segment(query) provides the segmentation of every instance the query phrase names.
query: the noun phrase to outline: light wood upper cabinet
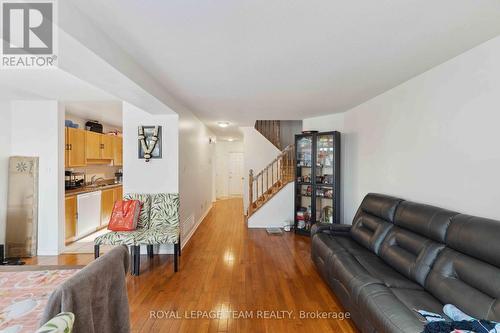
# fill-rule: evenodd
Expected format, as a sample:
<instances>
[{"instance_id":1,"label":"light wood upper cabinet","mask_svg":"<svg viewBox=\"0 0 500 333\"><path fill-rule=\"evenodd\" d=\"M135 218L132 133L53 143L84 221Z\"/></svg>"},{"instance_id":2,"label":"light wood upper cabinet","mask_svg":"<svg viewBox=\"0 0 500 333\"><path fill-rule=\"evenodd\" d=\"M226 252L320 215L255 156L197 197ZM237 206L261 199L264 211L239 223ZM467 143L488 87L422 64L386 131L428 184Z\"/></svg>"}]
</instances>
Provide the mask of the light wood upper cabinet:
<instances>
[{"instance_id":1,"label":"light wood upper cabinet","mask_svg":"<svg viewBox=\"0 0 500 333\"><path fill-rule=\"evenodd\" d=\"M65 167L81 167L90 164L110 164L113 160L115 166L122 166L123 162L123 141L122 137L107 135L94 132L71 128L65 127Z\"/></svg>"},{"instance_id":2,"label":"light wood upper cabinet","mask_svg":"<svg viewBox=\"0 0 500 333\"><path fill-rule=\"evenodd\" d=\"M103 226L108 224L111 217L114 204L115 200L115 193L116 193L115 189L109 189L107 190L103 190L101 196L101 221L100 225Z\"/></svg>"},{"instance_id":3,"label":"light wood upper cabinet","mask_svg":"<svg viewBox=\"0 0 500 333\"><path fill-rule=\"evenodd\" d=\"M101 138L102 134L97 133L89 131L85 131L86 137L86 159L89 160L100 160L101 158Z\"/></svg>"},{"instance_id":4,"label":"light wood upper cabinet","mask_svg":"<svg viewBox=\"0 0 500 333\"><path fill-rule=\"evenodd\" d=\"M86 155L85 157L86 149L85 145L86 139L86 132L83 130L72 128L66 128L66 151L65 158L67 167L80 167L86 165Z\"/></svg>"},{"instance_id":5,"label":"light wood upper cabinet","mask_svg":"<svg viewBox=\"0 0 500 333\"><path fill-rule=\"evenodd\" d=\"M73 241L76 235L77 217L77 201L76 196L65 197L65 239L67 243Z\"/></svg>"},{"instance_id":6,"label":"light wood upper cabinet","mask_svg":"<svg viewBox=\"0 0 500 333\"><path fill-rule=\"evenodd\" d=\"M68 166L69 152L68 135L68 127L65 127L65 167L66 169L69 165Z\"/></svg>"},{"instance_id":7,"label":"light wood upper cabinet","mask_svg":"<svg viewBox=\"0 0 500 333\"><path fill-rule=\"evenodd\" d=\"M101 159L113 160L114 156L114 136L105 135L101 135Z\"/></svg>"},{"instance_id":8,"label":"light wood upper cabinet","mask_svg":"<svg viewBox=\"0 0 500 333\"><path fill-rule=\"evenodd\" d=\"M123 164L123 138L118 136L114 137L114 165L117 166L122 166Z\"/></svg>"}]
</instances>

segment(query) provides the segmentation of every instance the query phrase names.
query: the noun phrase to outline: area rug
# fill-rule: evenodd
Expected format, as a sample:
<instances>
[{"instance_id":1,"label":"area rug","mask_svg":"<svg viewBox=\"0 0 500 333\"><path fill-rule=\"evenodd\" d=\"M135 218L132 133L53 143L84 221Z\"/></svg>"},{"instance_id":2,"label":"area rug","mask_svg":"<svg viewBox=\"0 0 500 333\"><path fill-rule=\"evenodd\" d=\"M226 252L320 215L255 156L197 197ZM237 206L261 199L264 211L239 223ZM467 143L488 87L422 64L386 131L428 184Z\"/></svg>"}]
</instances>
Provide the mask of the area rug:
<instances>
[{"instance_id":1,"label":"area rug","mask_svg":"<svg viewBox=\"0 0 500 333\"><path fill-rule=\"evenodd\" d=\"M42 268L31 266L23 266L25 267L11 268L6 270L20 269L22 271L0 271L0 332L16 333L27 332L34 332L39 326L39 322L42 316L49 297L52 292L59 285L77 273L80 269L32 270Z\"/></svg>"}]
</instances>

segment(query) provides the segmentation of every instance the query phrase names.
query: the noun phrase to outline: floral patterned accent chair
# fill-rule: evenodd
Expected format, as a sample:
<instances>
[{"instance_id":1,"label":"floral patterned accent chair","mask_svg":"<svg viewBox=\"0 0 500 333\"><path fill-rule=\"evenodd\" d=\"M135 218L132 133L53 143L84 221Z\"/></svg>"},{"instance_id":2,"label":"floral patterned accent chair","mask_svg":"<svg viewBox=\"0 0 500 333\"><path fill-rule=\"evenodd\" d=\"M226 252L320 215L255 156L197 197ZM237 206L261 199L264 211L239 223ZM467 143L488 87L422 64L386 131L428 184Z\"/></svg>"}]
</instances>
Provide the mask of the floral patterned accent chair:
<instances>
[{"instance_id":1,"label":"floral patterned accent chair","mask_svg":"<svg viewBox=\"0 0 500 333\"><path fill-rule=\"evenodd\" d=\"M178 258L181 254L180 232L179 219L179 195L170 193L151 194L151 203L150 222L148 230L135 237L134 256L134 269L137 275L139 275L140 267L140 245L147 245L149 257L153 257L153 246L172 244L174 248L174 272L178 272Z\"/></svg>"},{"instance_id":2,"label":"floral patterned accent chair","mask_svg":"<svg viewBox=\"0 0 500 333\"><path fill-rule=\"evenodd\" d=\"M145 245L147 247L148 257L153 257L153 250L155 245L172 244L174 247L174 272L178 272L178 258L181 254L180 232L179 219L179 195L171 193L161 193L159 194L126 194L123 200L139 200L142 205L138 223L136 230L132 231L109 232L96 238L94 242L95 259L99 256L99 249L100 245L126 245L131 247L133 264L131 271L133 275L139 275L140 271L140 247Z\"/></svg>"},{"instance_id":3,"label":"floral patterned accent chair","mask_svg":"<svg viewBox=\"0 0 500 333\"><path fill-rule=\"evenodd\" d=\"M138 221L136 230L132 231L117 231L119 232L112 231L97 237L94 241L94 246L95 258L99 257L100 245L124 245L132 247L135 245L135 238L147 231L149 227L151 206L151 195L147 194L125 194L123 198L125 200L137 200L141 202L141 210Z\"/></svg>"},{"instance_id":4,"label":"floral patterned accent chair","mask_svg":"<svg viewBox=\"0 0 500 333\"><path fill-rule=\"evenodd\" d=\"M71 333L73 329L75 318L74 314L70 312L62 312L50 320L38 329L35 333Z\"/></svg>"}]
</instances>

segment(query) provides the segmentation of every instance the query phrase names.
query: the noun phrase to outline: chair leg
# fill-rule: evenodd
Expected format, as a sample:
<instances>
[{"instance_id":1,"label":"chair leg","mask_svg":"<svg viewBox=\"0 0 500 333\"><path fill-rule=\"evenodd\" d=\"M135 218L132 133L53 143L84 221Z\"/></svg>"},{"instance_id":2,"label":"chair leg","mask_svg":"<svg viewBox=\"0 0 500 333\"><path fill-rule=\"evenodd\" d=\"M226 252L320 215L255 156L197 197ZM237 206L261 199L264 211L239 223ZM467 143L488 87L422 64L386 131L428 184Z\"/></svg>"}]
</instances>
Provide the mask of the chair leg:
<instances>
[{"instance_id":1,"label":"chair leg","mask_svg":"<svg viewBox=\"0 0 500 333\"><path fill-rule=\"evenodd\" d=\"M130 273L131 275L135 275L135 250L134 246L130 246L129 248L130 254Z\"/></svg>"},{"instance_id":2,"label":"chair leg","mask_svg":"<svg viewBox=\"0 0 500 333\"><path fill-rule=\"evenodd\" d=\"M175 244L174 245L174 272L178 272L178 263L179 247L179 243Z\"/></svg>"},{"instance_id":3,"label":"chair leg","mask_svg":"<svg viewBox=\"0 0 500 333\"><path fill-rule=\"evenodd\" d=\"M94 255L96 260L99 257L100 253L100 246L98 245L94 245Z\"/></svg>"},{"instance_id":4,"label":"chair leg","mask_svg":"<svg viewBox=\"0 0 500 333\"><path fill-rule=\"evenodd\" d=\"M154 250L153 245L147 245L147 250L148 256L149 258L153 258L154 256Z\"/></svg>"},{"instance_id":5,"label":"chair leg","mask_svg":"<svg viewBox=\"0 0 500 333\"><path fill-rule=\"evenodd\" d=\"M134 246L134 251L135 271L135 275L138 276L140 275L140 246Z\"/></svg>"},{"instance_id":6,"label":"chair leg","mask_svg":"<svg viewBox=\"0 0 500 333\"><path fill-rule=\"evenodd\" d=\"M179 246L178 251L179 258L181 255L181 248L182 250L181 242L181 238L179 234L178 242Z\"/></svg>"}]
</instances>

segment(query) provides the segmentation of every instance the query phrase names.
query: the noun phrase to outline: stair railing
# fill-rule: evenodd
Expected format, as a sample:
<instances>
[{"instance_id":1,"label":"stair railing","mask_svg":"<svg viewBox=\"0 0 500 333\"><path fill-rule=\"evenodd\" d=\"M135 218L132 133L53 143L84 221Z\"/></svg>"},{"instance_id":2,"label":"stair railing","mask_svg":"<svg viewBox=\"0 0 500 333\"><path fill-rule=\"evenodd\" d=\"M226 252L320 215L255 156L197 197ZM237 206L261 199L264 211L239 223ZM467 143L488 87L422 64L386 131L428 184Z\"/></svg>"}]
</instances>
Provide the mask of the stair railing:
<instances>
[{"instance_id":1,"label":"stair railing","mask_svg":"<svg viewBox=\"0 0 500 333\"><path fill-rule=\"evenodd\" d=\"M275 146L282 151L281 140L281 125L279 120L257 120L255 124L255 129L261 133L265 137Z\"/></svg>"},{"instance_id":2,"label":"stair railing","mask_svg":"<svg viewBox=\"0 0 500 333\"><path fill-rule=\"evenodd\" d=\"M270 163L261 171L255 175L252 169L249 172L249 197L248 217L249 217L277 192L283 187L294 180L295 154L295 148L293 144L288 146Z\"/></svg>"}]
</instances>

